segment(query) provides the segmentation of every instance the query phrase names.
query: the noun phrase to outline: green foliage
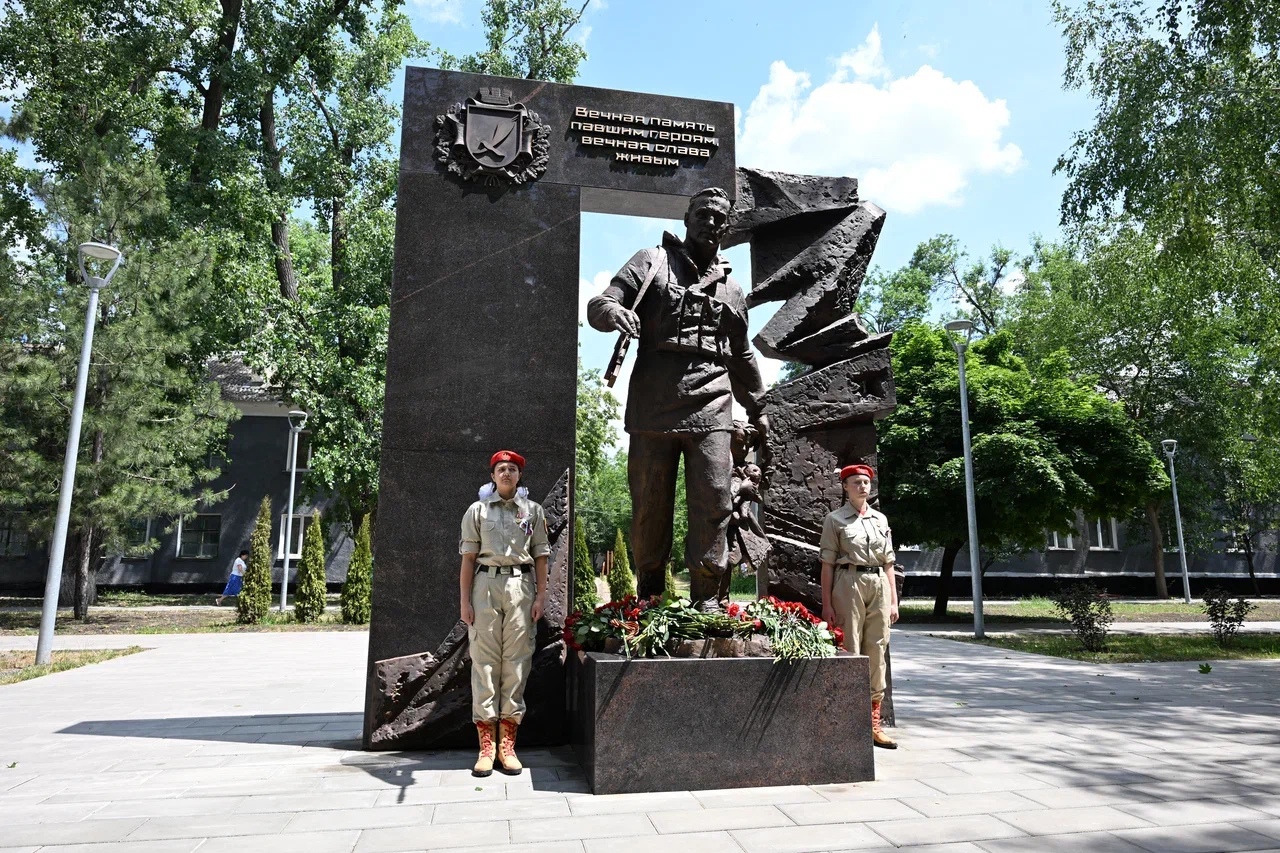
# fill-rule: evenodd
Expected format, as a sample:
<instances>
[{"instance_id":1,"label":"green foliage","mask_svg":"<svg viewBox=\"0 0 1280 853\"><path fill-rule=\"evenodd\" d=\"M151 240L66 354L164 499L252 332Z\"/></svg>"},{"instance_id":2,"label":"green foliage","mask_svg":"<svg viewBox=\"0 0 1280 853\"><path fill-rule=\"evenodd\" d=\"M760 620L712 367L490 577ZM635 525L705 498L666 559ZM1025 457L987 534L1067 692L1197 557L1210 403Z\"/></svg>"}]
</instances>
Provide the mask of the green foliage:
<instances>
[{"instance_id":1,"label":"green foliage","mask_svg":"<svg viewBox=\"0 0 1280 853\"><path fill-rule=\"evenodd\" d=\"M1139 218L1150 232L1164 236L1173 252L1193 256L1226 234L1259 248L1274 270L1280 239L1280 176L1273 156L1280 142L1280 128L1274 119L1280 106L1280 8L1274 2L1224 3L1217 0L1186 0L1158 4L1136 0L1096 0L1070 3L1056 0L1053 11L1066 39L1066 87L1086 89L1097 104L1093 126L1077 134L1071 148L1056 165L1069 181L1061 206L1064 223L1083 224L1121 213Z\"/></svg>"},{"instance_id":2,"label":"green foliage","mask_svg":"<svg viewBox=\"0 0 1280 853\"><path fill-rule=\"evenodd\" d=\"M966 360L980 548L992 553L1020 553L1043 548L1045 530L1071 531L1077 508L1092 516L1123 515L1165 484L1159 463L1150 446L1120 409L1087 381L1071 377L1062 361L1046 360L1033 367L1014 353L1015 338L1008 332L1000 332L971 344ZM896 335L892 359L899 406L883 423L879 442L880 460L885 472L879 493L900 542L947 548L952 558L967 539L967 528L957 360L947 333L911 324ZM939 605L945 613L946 583L940 584Z\"/></svg>"},{"instance_id":3,"label":"green foliage","mask_svg":"<svg viewBox=\"0 0 1280 853\"><path fill-rule=\"evenodd\" d=\"M585 529L580 517L575 518L574 529L573 596L570 611L589 612L599 603L595 582L595 573L587 546Z\"/></svg>"},{"instance_id":4,"label":"green foliage","mask_svg":"<svg viewBox=\"0 0 1280 853\"><path fill-rule=\"evenodd\" d=\"M442 55L442 67L459 67L464 71L569 83L576 78L579 65L586 59L586 52L580 43L571 39L571 31L581 20L589 4L587 0L576 8L563 0L487 0L482 16L485 33L486 49L459 60L446 54Z\"/></svg>"},{"instance_id":5,"label":"green foliage","mask_svg":"<svg viewBox=\"0 0 1280 853\"><path fill-rule=\"evenodd\" d=\"M612 422L618 418L620 405L618 401L605 385L599 369L584 369L579 357L577 381L576 434L576 469L579 477L591 483L598 477L601 468L607 461L605 451L616 443L618 436Z\"/></svg>"},{"instance_id":6,"label":"green foliage","mask_svg":"<svg viewBox=\"0 0 1280 853\"><path fill-rule=\"evenodd\" d=\"M664 601L668 601L673 600L679 597L678 589L677 589L674 575L670 563L664 568L664 586L663 597Z\"/></svg>"},{"instance_id":7,"label":"green foliage","mask_svg":"<svg viewBox=\"0 0 1280 853\"><path fill-rule=\"evenodd\" d=\"M911 322L921 322L928 313L938 284L926 271L915 265L910 264L896 271L888 273L874 268L864 281L856 306L856 310L869 330L879 333L892 332Z\"/></svg>"},{"instance_id":8,"label":"green foliage","mask_svg":"<svg viewBox=\"0 0 1280 853\"><path fill-rule=\"evenodd\" d=\"M628 482L626 451L616 451L612 457L606 457L593 475L579 467L575 481L575 515L583 522L589 553L598 554L611 549L618 531L629 532L631 516L631 500Z\"/></svg>"},{"instance_id":9,"label":"green foliage","mask_svg":"<svg viewBox=\"0 0 1280 853\"><path fill-rule=\"evenodd\" d=\"M636 579L630 567L626 544L620 529L616 534L613 563L607 577L611 600L618 601L629 595L636 595Z\"/></svg>"},{"instance_id":10,"label":"green foliage","mask_svg":"<svg viewBox=\"0 0 1280 853\"><path fill-rule=\"evenodd\" d=\"M302 554L297 573L295 597L295 616L300 623L314 622L324 613L326 600L326 581L324 536L321 526L322 522L320 512L315 510L304 530Z\"/></svg>"},{"instance_id":11,"label":"green foliage","mask_svg":"<svg viewBox=\"0 0 1280 853\"><path fill-rule=\"evenodd\" d=\"M1108 630L1112 620L1111 603L1093 583L1083 582L1061 588L1053 597L1055 605L1065 618L1069 619L1074 633L1085 650L1091 652L1106 651Z\"/></svg>"},{"instance_id":12,"label":"green foliage","mask_svg":"<svg viewBox=\"0 0 1280 853\"><path fill-rule=\"evenodd\" d=\"M272 512L270 497L264 497L262 501L250 539L250 555L244 577L242 590L237 599L237 622L244 624L258 624L266 617L271 605L273 555L271 546Z\"/></svg>"},{"instance_id":13,"label":"green foliage","mask_svg":"<svg viewBox=\"0 0 1280 853\"><path fill-rule=\"evenodd\" d=\"M370 516L366 514L361 519L357 533L355 545L341 593L341 606L343 622L350 624L367 624L371 617L371 596L373 561L371 546Z\"/></svg>"},{"instance_id":14,"label":"green foliage","mask_svg":"<svg viewBox=\"0 0 1280 853\"><path fill-rule=\"evenodd\" d=\"M1220 648L1229 648L1233 643L1237 633L1245 621L1249 613L1255 609L1255 605L1242 598L1232 600L1227 590L1219 587L1208 590L1204 595L1204 611L1210 622L1213 635Z\"/></svg>"},{"instance_id":15,"label":"green foliage","mask_svg":"<svg viewBox=\"0 0 1280 853\"><path fill-rule=\"evenodd\" d=\"M755 571L749 571L750 567L747 565L742 567L729 567L731 573L729 591L732 594L745 595L757 595L757 579Z\"/></svg>"}]
</instances>

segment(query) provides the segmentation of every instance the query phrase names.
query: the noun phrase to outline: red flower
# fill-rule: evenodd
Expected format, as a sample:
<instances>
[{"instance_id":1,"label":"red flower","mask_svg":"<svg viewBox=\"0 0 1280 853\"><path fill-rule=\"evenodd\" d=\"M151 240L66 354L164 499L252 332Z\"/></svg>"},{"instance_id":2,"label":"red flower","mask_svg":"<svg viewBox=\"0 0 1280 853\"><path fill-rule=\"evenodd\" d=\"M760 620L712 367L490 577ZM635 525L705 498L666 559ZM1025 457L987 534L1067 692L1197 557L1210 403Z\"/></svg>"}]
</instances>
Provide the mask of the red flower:
<instances>
[{"instance_id":1,"label":"red flower","mask_svg":"<svg viewBox=\"0 0 1280 853\"><path fill-rule=\"evenodd\" d=\"M743 609L741 605L736 602L731 602L726 609L727 615L732 618L738 618L742 615Z\"/></svg>"},{"instance_id":2,"label":"red flower","mask_svg":"<svg viewBox=\"0 0 1280 853\"><path fill-rule=\"evenodd\" d=\"M753 627L758 630L763 629L763 622L759 619L755 619L753 623Z\"/></svg>"},{"instance_id":3,"label":"red flower","mask_svg":"<svg viewBox=\"0 0 1280 853\"><path fill-rule=\"evenodd\" d=\"M833 634L833 640L836 646L840 648L844 648L844 631L839 627L832 627L831 630Z\"/></svg>"}]
</instances>

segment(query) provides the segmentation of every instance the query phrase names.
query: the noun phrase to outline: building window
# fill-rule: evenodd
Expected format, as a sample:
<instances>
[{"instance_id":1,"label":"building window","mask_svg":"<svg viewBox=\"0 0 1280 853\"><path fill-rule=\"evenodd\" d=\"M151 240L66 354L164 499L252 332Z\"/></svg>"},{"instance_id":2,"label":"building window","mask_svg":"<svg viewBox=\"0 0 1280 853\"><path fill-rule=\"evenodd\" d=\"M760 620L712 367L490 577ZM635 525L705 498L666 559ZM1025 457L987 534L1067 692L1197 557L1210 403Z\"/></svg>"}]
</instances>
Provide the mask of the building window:
<instances>
[{"instance_id":1,"label":"building window","mask_svg":"<svg viewBox=\"0 0 1280 853\"><path fill-rule=\"evenodd\" d=\"M293 521L290 533L290 560L301 560L304 527L312 521L309 515L298 514L293 516ZM277 544L277 553L276 558L281 561L284 557L284 545L286 514L280 514L279 536Z\"/></svg>"},{"instance_id":2,"label":"building window","mask_svg":"<svg viewBox=\"0 0 1280 853\"><path fill-rule=\"evenodd\" d=\"M1117 524L1114 518L1106 519L1098 518L1089 520L1087 524L1090 539L1089 550L1118 550Z\"/></svg>"},{"instance_id":3,"label":"building window","mask_svg":"<svg viewBox=\"0 0 1280 853\"><path fill-rule=\"evenodd\" d=\"M127 523L124 534L124 543L127 549L131 550L146 546L151 539L151 518L138 520L133 520Z\"/></svg>"},{"instance_id":4,"label":"building window","mask_svg":"<svg viewBox=\"0 0 1280 853\"><path fill-rule=\"evenodd\" d=\"M1054 531L1046 531L1046 546L1048 550L1074 550L1073 538L1072 534L1065 534Z\"/></svg>"},{"instance_id":5,"label":"building window","mask_svg":"<svg viewBox=\"0 0 1280 853\"><path fill-rule=\"evenodd\" d=\"M28 552L28 534L21 525L18 517L14 516L0 517L0 557L25 557Z\"/></svg>"},{"instance_id":6,"label":"building window","mask_svg":"<svg viewBox=\"0 0 1280 853\"><path fill-rule=\"evenodd\" d=\"M213 559L218 556L221 527L221 515L201 515L188 519L179 519L177 557L187 559Z\"/></svg>"},{"instance_id":7,"label":"building window","mask_svg":"<svg viewBox=\"0 0 1280 853\"><path fill-rule=\"evenodd\" d=\"M296 465L299 472L309 470L311 455L311 434L309 430L302 430L297 437L297 450ZM284 466L286 472L291 471L290 447L292 432L287 432Z\"/></svg>"}]
</instances>

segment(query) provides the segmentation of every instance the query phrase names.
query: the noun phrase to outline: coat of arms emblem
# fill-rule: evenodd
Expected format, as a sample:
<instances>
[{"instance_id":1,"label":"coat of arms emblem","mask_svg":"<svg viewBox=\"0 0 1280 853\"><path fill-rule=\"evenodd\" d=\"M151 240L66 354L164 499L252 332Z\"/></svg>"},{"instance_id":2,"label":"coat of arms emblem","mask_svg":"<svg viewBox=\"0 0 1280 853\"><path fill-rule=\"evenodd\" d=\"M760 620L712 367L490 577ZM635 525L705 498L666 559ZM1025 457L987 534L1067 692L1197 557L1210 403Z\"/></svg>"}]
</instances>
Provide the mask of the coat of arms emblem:
<instances>
[{"instance_id":1,"label":"coat of arms emblem","mask_svg":"<svg viewBox=\"0 0 1280 853\"><path fill-rule=\"evenodd\" d=\"M512 103L511 91L494 88L485 88L464 102L454 104L445 115L436 116L435 158L451 173L466 181L475 181L491 186L504 183L521 184L535 180L545 172L548 161L550 127L542 123L538 115L520 103Z\"/></svg>"}]
</instances>

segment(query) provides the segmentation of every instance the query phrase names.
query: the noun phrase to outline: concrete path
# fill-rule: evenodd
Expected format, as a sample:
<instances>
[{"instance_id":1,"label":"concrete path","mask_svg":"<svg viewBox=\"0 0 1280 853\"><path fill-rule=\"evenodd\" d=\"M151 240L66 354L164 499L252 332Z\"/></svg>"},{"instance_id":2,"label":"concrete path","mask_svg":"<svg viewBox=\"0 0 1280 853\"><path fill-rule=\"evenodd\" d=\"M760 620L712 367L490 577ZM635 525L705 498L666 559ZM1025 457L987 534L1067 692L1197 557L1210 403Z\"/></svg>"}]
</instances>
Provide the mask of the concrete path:
<instances>
[{"instance_id":1,"label":"concrete path","mask_svg":"<svg viewBox=\"0 0 1280 853\"><path fill-rule=\"evenodd\" d=\"M1134 622L1115 621L1109 628L1110 634L1166 634L1189 633L1209 634L1212 630L1210 622L1204 621ZM1005 624L988 622L985 627L987 635L1002 636L1036 634L1070 634L1073 630L1068 626L1049 623L1040 626L1033 624ZM895 632L942 636L973 635L972 625L949 623L945 624L900 624L893 627ZM1256 633L1265 634L1280 633L1280 621L1247 621L1239 630L1243 633Z\"/></svg>"},{"instance_id":2,"label":"concrete path","mask_svg":"<svg viewBox=\"0 0 1280 853\"><path fill-rule=\"evenodd\" d=\"M783 851L904 850L926 853L1280 851L1280 662L1218 662L1206 676L1192 663L1100 666L1038 657L901 632L894 640L901 750L876 752L878 782L856 784L592 797L567 750L523 751L531 770L516 779L469 777L471 754L367 754L356 750L367 636L350 632L80 637L59 638L59 647L145 645L146 652L0 689L0 852L165 853L467 850L779 853ZM10 647L35 638L1 638Z\"/></svg>"}]
</instances>

